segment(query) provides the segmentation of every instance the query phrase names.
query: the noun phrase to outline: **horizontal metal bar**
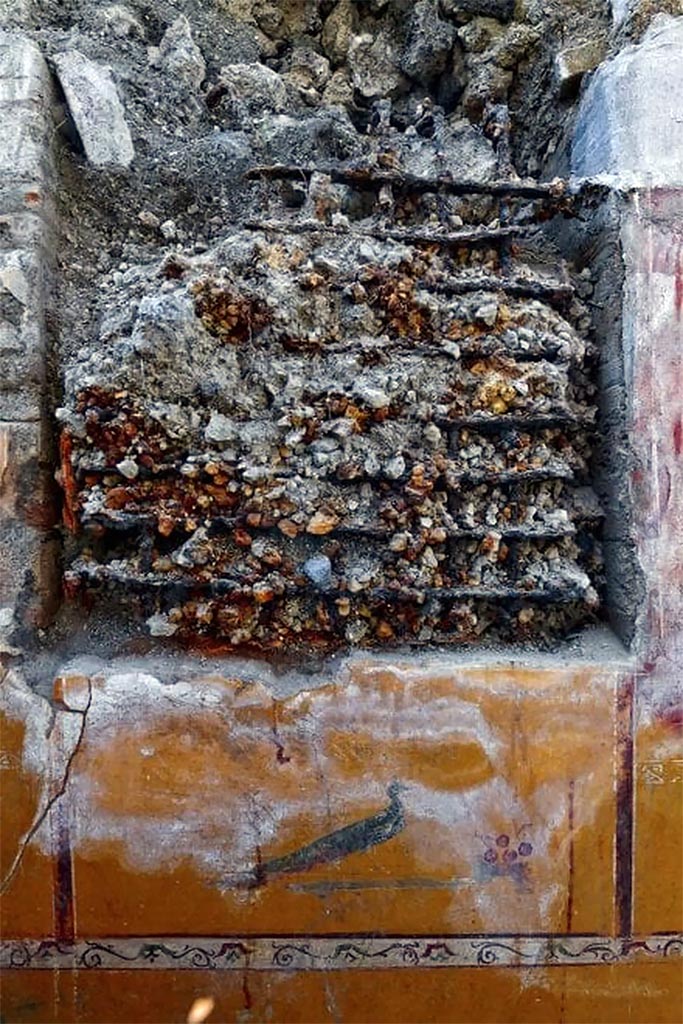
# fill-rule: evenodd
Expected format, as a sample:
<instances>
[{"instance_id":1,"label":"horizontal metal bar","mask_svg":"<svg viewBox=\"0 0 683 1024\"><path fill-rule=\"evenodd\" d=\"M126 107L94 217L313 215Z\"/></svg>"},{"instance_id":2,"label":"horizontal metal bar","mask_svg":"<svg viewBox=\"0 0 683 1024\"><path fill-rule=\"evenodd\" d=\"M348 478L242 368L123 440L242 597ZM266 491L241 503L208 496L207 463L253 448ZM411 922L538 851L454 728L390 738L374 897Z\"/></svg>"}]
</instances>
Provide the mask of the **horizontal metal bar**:
<instances>
[{"instance_id":1,"label":"horizontal metal bar","mask_svg":"<svg viewBox=\"0 0 683 1024\"><path fill-rule=\"evenodd\" d=\"M361 168L276 164L252 167L244 176L248 180L263 178L273 180L309 180L314 173L326 174L332 181L362 188L380 188L386 184L401 190L420 192L444 192L456 195L516 196L535 199L566 200L570 195L568 183L560 179L549 182L514 180L485 181L469 179L454 179L448 176L424 177L406 173L370 168Z\"/></svg>"},{"instance_id":2,"label":"horizontal metal bar","mask_svg":"<svg viewBox=\"0 0 683 1024\"><path fill-rule=\"evenodd\" d=\"M457 428L472 428L483 433L512 429L529 430L559 427L564 429L574 427L588 429L595 426L594 418L589 414L581 416L567 409L545 414L509 414L497 415L482 413L452 417L434 417L434 422L439 426Z\"/></svg>"},{"instance_id":3,"label":"horizontal metal bar","mask_svg":"<svg viewBox=\"0 0 683 1024\"><path fill-rule=\"evenodd\" d=\"M576 473L568 467L557 467L547 468L541 467L536 469L522 470L517 471L509 470L494 472L463 471L455 473L445 472L447 484L451 489L456 483L465 483L478 485L483 483L500 484L529 481L537 482L555 480L561 480L569 482L577 482Z\"/></svg>"},{"instance_id":4,"label":"horizontal metal bar","mask_svg":"<svg viewBox=\"0 0 683 1024\"><path fill-rule=\"evenodd\" d=\"M522 470L475 471L467 469L457 469L446 467L441 473L449 488L460 483L490 483L494 484L521 481L563 480L576 483L579 478L574 470L569 465L561 466L555 465ZM341 488L353 487L371 480L364 472L351 479L326 478L325 482ZM295 470L287 471L280 470L266 481L269 486L276 486L280 481L292 478ZM200 512L188 514L186 518L200 518L203 522L206 517ZM119 475L117 470L99 470L102 475L108 474ZM492 428L503 429L496 423ZM390 482L382 479L383 484Z\"/></svg>"},{"instance_id":5,"label":"horizontal metal bar","mask_svg":"<svg viewBox=\"0 0 683 1024\"><path fill-rule=\"evenodd\" d=\"M519 600L529 600L540 603L562 603L584 598L585 594L583 589L575 585L562 587L558 586L528 590L510 587L479 587L422 588L397 592L387 588L376 588L368 593L371 597L384 601L414 600L419 597L449 600L460 600L464 599L494 601Z\"/></svg>"},{"instance_id":6,"label":"horizontal metal bar","mask_svg":"<svg viewBox=\"0 0 683 1024\"><path fill-rule=\"evenodd\" d=\"M497 275L488 275L480 278L426 279L418 281L421 287L443 294L459 295L479 291L502 291L514 297L528 298L564 304L574 296L575 290L571 283L563 282L530 280L521 277L509 278Z\"/></svg>"},{"instance_id":7,"label":"horizontal metal bar","mask_svg":"<svg viewBox=\"0 0 683 1024\"><path fill-rule=\"evenodd\" d=\"M374 238L380 240L391 240L414 244L438 245L451 247L509 238L528 234L530 230L528 226L503 226L495 228L479 227L452 232L442 232L406 229L387 229L375 228L371 230L335 226L316 221L264 221L252 220L239 225L244 229L296 234L309 233L320 233L344 237Z\"/></svg>"},{"instance_id":8,"label":"horizontal metal bar","mask_svg":"<svg viewBox=\"0 0 683 1024\"><path fill-rule=\"evenodd\" d=\"M451 417L435 416L432 420L437 426L451 430L462 429L472 429L483 434L491 434L512 429L527 431L556 428L561 429L591 429L595 427L594 419L589 415L583 417L568 411L561 411L556 413L540 415L510 414L499 415L485 414ZM99 477L110 475L125 479L130 486L135 486L137 479L163 479L180 475L179 467L168 464L161 465L155 470L139 467L138 477L133 480L126 478L116 465L105 467L80 463L75 467L77 476L81 478L88 473ZM275 482L281 479L290 479L294 474L294 469L280 468L268 479ZM404 424L423 422L406 417L396 417ZM350 483L366 478L364 476L357 476ZM239 471L236 471L233 480L240 480ZM196 463L198 470L202 470L202 464ZM208 453L215 459L217 453ZM344 483L340 480L335 482Z\"/></svg>"},{"instance_id":9,"label":"horizontal metal bar","mask_svg":"<svg viewBox=\"0 0 683 1024\"><path fill-rule=\"evenodd\" d=\"M585 598L585 589L574 584L527 590L508 586L494 587L479 586L394 588L388 587L372 587L354 594L343 590L318 591L313 587L287 586L282 595L277 595L276 600L292 596L305 596L330 599L371 600L393 603L408 601L421 603L428 598L443 600L482 600L496 602L509 600L530 601L537 603L562 603ZM138 591L152 591L173 590L189 594L208 593L217 597L235 596L247 601L253 599L242 584L228 578L201 581L186 577L175 578L139 576L132 572L111 571L107 565L96 565L91 567L78 566L66 571L67 578L79 577L82 582L101 583L129 588Z\"/></svg>"},{"instance_id":10,"label":"horizontal metal bar","mask_svg":"<svg viewBox=\"0 0 683 1024\"><path fill-rule=\"evenodd\" d=\"M444 528L447 540L484 538L493 533L499 534L503 539L551 539L556 537L575 536L578 525L588 522L595 522L602 518L602 513L576 516L563 526L553 527L538 525L511 525ZM157 517L152 514L125 513L104 510L84 517L80 520L84 527L102 527L122 532L130 530L147 531L155 528ZM219 527L225 530L244 529L258 535L271 534L283 540L276 524L266 527L247 526L245 516L233 517L201 517L201 525L212 531ZM389 538L397 531L380 524L345 524L341 522L329 535L345 535L375 538ZM177 516L177 522L180 527L190 518L197 517Z\"/></svg>"}]
</instances>

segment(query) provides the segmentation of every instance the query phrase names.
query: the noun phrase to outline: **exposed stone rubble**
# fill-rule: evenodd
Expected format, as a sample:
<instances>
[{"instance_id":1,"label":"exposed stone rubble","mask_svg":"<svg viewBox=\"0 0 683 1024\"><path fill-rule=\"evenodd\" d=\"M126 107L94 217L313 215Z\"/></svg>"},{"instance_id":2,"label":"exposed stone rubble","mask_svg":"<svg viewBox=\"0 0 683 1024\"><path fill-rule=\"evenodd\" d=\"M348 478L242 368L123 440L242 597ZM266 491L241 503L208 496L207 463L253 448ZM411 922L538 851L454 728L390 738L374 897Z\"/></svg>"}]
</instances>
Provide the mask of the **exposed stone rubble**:
<instances>
[{"instance_id":1,"label":"exposed stone rubble","mask_svg":"<svg viewBox=\"0 0 683 1024\"><path fill-rule=\"evenodd\" d=\"M63 226L57 360L67 595L103 593L121 621L148 622L152 635L269 648L307 641L327 647L345 644L552 640L601 614L600 506L591 488L596 350L590 331L590 279L560 258L557 223L582 216L561 182L538 188L528 174L552 163L582 71L566 57L590 42L597 53L606 37L606 12L584 4L568 31L565 5L510 4L505 0L422 0L418 3L219 0L206 5L72 0L67 9L49 0L33 29L64 89L61 212ZM89 71L80 96L69 77L74 60Z\"/></svg>"},{"instance_id":2,"label":"exposed stone rubble","mask_svg":"<svg viewBox=\"0 0 683 1024\"><path fill-rule=\"evenodd\" d=\"M540 608L545 631L556 634L590 616L598 601L600 554L593 535L601 514L588 484L589 436L595 410L589 368L593 350L574 324L586 317L566 281L536 274L522 263L501 274L510 231L529 232L529 200L511 200L514 220L507 229L470 223L453 232L422 219L435 199L464 211L463 198L443 196L433 184L420 196L409 190L392 195L392 219L382 215L383 175L363 172L363 191L331 180L354 177L342 168L329 175L312 172L302 208L314 217L287 216L274 183L270 220L236 232L200 256L178 251L158 264L130 269L110 303L128 317L105 316L88 358L82 353L66 374L62 473L72 529L84 528L67 572L69 587L138 593L153 635L208 635L232 646L447 641L533 636Z\"/></svg>"}]
</instances>

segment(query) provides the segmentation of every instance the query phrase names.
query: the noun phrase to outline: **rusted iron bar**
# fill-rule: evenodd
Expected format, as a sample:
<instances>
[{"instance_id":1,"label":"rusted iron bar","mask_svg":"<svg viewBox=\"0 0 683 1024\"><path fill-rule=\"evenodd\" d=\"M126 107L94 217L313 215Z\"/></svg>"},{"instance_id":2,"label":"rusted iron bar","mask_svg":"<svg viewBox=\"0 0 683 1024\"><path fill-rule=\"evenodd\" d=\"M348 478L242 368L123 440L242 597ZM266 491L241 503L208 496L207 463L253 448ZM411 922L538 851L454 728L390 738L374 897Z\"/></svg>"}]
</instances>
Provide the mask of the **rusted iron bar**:
<instances>
[{"instance_id":1,"label":"rusted iron bar","mask_svg":"<svg viewBox=\"0 0 683 1024\"><path fill-rule=\"evenodd\" d=\"M514 297L535 299L564 305L573 298L575 291L571 283L534 281L521 278L506 278L496 275L487 275L487 277L447 279L424 279L419 282L420 286L441 294L457 295L480 291L502 291Z\"/></svg>"},{"instance_id":2,"label":"rusted iron bar","mask_svg":"<svg viewBox=\"0 0 683 1024\"><path fill-rule=\"evenodd\" d=\"M576 535L577 529L575 524L570 522L564 526L551 528L535 526L500 527L485 526L469 528L444 528L446 535L446 540L455 540L484 539L492 533L499 535L503 539L536 539L543 540ZM349 526L339 525L333 533L382 538L391 536L392 531L380 527L364 526Z\"/></svg>"},{"instance_id":3,"label":"rusted iron bar","mask_svg":"<svg viewBox=\"0 0 683 1024\"><path fill-rule=\"evenodd\" d=\"M555 537L572 536L576 534L578 525L585 522L592 522L602 518L602 513L577 515L564 526L553 527L533 526L492 526L444 528L447 540L486 538L491 532L496 532L504 539L551 539ZM154 515L124 513L112 510L94 513L82 518L83 527L102 527L116 531L146 530L155 525L156 519ZM245 516L233 517L214 516L202 519L200 524L212 531L218 528L228 531L238 528L247 528L253 533L278 535L275 526L261 527L247 527ZM394 531L381 524L356 525L340 523L333 531L334 536L340 534L380 539L390 537ZM186 517L178 516L178 525L183 527Z\"/></svg>"},{"instance_id":4,"label":"rusted iron bar","mask_svg":"<svg viewBox=\"0 0 683 1024\"><path fill-rule=\"evenodd\" d=\"M453 352L436 343L429 344L409 335L384 339L349 339L339 342L313 344L310 349L303 348L302 351L311 351L323 355L351 352L363 355L379 355L394 352L414 353L440 359L453 363L454 359ZM483 357L489 354L495 354L506 345L501 335L492 332L472 339L459 339L457 343L461 355ZM514 351L514 357L517 362L529 363L545 360L556 364L565 365L579 361L579 356L572 353L565 358L560 358L555 352L545 349L541 351L526 350ZM445 333L442 337L442 342L452 342ZM548 336L551 342L553 336Z\"/></svg>"},{"instance_id":5,"label":"rusted iron bar","mask_svg":"<svg viewBox=\"0 0 683 1024\"><path fill-rule=\"evenodd\" d=\"M540 603L564 603L585 598L584 588L576 584L567 584L531 589L508 586L493 587L479 586L399 588L385 587L368 588L357 596L367 599L385 602L416 601L420 603L429 598L444 600L482 600L496 602L511 600L525 600ZM134 590L151 588L157 592L165 590L175 590L224 596L234 595L247 599L251 596L242 583L226 578L203 581L185 577L152 577L148 574L140 576L99 564L92 566L76 566L68 572L69 577L79 577L83 583L99 583L115 586L121 586ZM313 596L310 587L288 586L279 597L300 596ZM329 589L323 593L328 598L354 597L348 591Z\"/></svg>"},{"instance_id":6,"label":"rusted iron bar","mask_svg":"<svg viewBox=\"0 0 683 1024\"><path fill-rule=\"evenodd\" d=\"M185 460L182 456L177 463L165 463L156 465L153 469L142 465L138 466L138 470L136 480L152 479L157 480L178 476L179 467ZM103 466L80 461L74 468L74 472L77 478L81 478L86 475L101 476L113 475L128 480L129 485L133 483L118 469L117 465Z\"/></svg>"},{"instance_id":7,"label":"rusted iron bar","mask_svg":"<svg viewBox=\"0 0 683 1024\"><path fill-rule=\"evenodd\" d=\"M551 587L526 590L518 587L489 587L479 586L407 588L398 591L391 588L375 588L363 593L367 593L369 597L386 602L405 600L418 600L429 598L445 600L455 600L472 599L499 602L511 600L528 600L540 603L564 603L585 598L584 590L575 583L562 586L556 585Z\"/></svg>"},{"instance_id":8,"label":"rusted iron bar","mask_svg":"<svg viewBox=\"0 0 683 1024\"><path fill-rule=\"evenodd\" d=\"M434 421L438 426L460 428L473 428L483 433L497 432L501 430L514 429L532 430L553 427L590 429L596 425L593 418L589 416L580 416L568 410L559 410L555 412L546 414L513 414L495 415L486 413L453 417L434 417Z\"/></svg>"},{"instance_id":9,"label":"rusted iron bar","mask_svg":"<svg viewBox=\"0 0 683 1024\"><path fill-rule=\"evenodd\" d=\"M557 466L526 470L488 471L465 471L450 473L446 469L445 474L449 488L457 484L465 483L476 486L484 483L501 484L516 482L538 482L556 480L574 483L578 482L576 474L568 467Z\"/></svg>"},{"instance_id":10,"label":"rusted iron bar","mask_svg":"<svg viewBox=\"0 0 683 1024\"><path fill-rule=\"evenodd\" d=\"M422 231L409 229L356 229L331 225L316 221L267 221L251 220L243 223L241 227L248 230L253 230L295 234L312 233L321 233L344 237L357 237L404 242L410 244L438 245L446 247L454 247L497 241L515 236L528 235L532 229L525 225L490 228L480 228L451 232Z\"/></svg>"},{"instance_id":11,"label":"rusted iron bar","mask_svg":"<svg viewBox=\"0 0 683 1024\"><path fill-rule=\"evenodd\" d=\"M449 481L457 481L474 483L485 482L507 482L513 480L529 480L562 479L572 481L576 479L575 473L567 466L556 466L550 467L542 467L537 469L521 470L482 471L478 473L468 470L455 470L447 466L444 471ZM518 418L508 417L505 423L501 423L502 417L487 421L478 420L442 421L443 425L463 427L489 427L493 430L509 429L518 419L517 428L530 427L528 421ZM330 482L338 486L357 485L359 481L370 479L364 472L350 479L331 477ZM295 471L277 470L268 479L268 484L272 486L284 479L290 479ZM117 467L107 469L100 469L88 472L104 475L122 476ZM549 418L547 425L558 426L558 420ZM177 469L176 474L181 475Z\"/></svg>"},{"instance_id":12,"label":"rusted iron bar","mask_svg":"<svg viewBox=\"0 0 683 1024\"><path fill-rule=\"evenodd\" d=\"M448 176L422 177L410 174L372 168L346 168L323 166L316 167L279 164L252 167L244 176L248 180L262 178L273 180L308 180L315 173L325 174L334 182L362 188L379 189L385 184L400 190L418 192L444 192L455 195L474 195L515 196L534 199L565 199L569 196L568 183L558 178L550 182L515 181L511 180L486 182L468 179L454 179Z\"/></svg>"}]
</instances>

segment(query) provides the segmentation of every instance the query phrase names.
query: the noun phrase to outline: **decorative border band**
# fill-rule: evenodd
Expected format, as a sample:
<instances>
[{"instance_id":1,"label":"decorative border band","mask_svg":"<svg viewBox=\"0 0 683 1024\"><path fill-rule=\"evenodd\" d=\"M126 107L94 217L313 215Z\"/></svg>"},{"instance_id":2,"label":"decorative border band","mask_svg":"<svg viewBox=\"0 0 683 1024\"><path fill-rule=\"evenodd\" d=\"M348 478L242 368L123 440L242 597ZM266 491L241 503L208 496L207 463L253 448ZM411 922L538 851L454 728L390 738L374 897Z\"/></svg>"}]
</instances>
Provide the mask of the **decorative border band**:
<instances>
[{"instance_id":1,"label":"decorative border band","mask_svg":"<svg viewBox=\"0 0 683 1024\"><path fill-rule=\"evenodd\" d=\"M683 934L672 933L630 938L582 935L562 936L487 936L367 938L355 936L302 938L285 936L228 938L120 938L88 940L69 945L50 940L11 940L0 943L0 967L22 969L113 969L312 970L419 967L542 967L566 965L613 964L645 959L683 958Z\"/></svg>"}]
</instances>

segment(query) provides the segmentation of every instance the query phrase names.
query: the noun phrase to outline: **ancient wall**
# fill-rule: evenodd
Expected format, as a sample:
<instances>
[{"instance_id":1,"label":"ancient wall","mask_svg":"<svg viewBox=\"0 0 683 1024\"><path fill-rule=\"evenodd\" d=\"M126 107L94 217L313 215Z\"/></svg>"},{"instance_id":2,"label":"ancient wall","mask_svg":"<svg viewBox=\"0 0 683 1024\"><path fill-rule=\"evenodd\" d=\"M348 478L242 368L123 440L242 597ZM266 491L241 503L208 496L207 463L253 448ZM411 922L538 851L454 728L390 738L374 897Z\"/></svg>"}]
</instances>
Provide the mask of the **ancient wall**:
<instances>
[{"instance_id":1,"label":"ancient wall","mask_svg":"<svg viewBox=\"0 0 683 1024\"><path fill-rule=\"evenodd\" d=\"M679 3L537 3L533 0L214 0L210 2L5 0L0 6L0 635L2 726L1 960L6 1021L180 1021L198 1019L253 1021L679 1021L683 995L683 747L681 743L683 452L683 134L676 101L683 82L683 16Z\"/></svg>"}]
</instances>

